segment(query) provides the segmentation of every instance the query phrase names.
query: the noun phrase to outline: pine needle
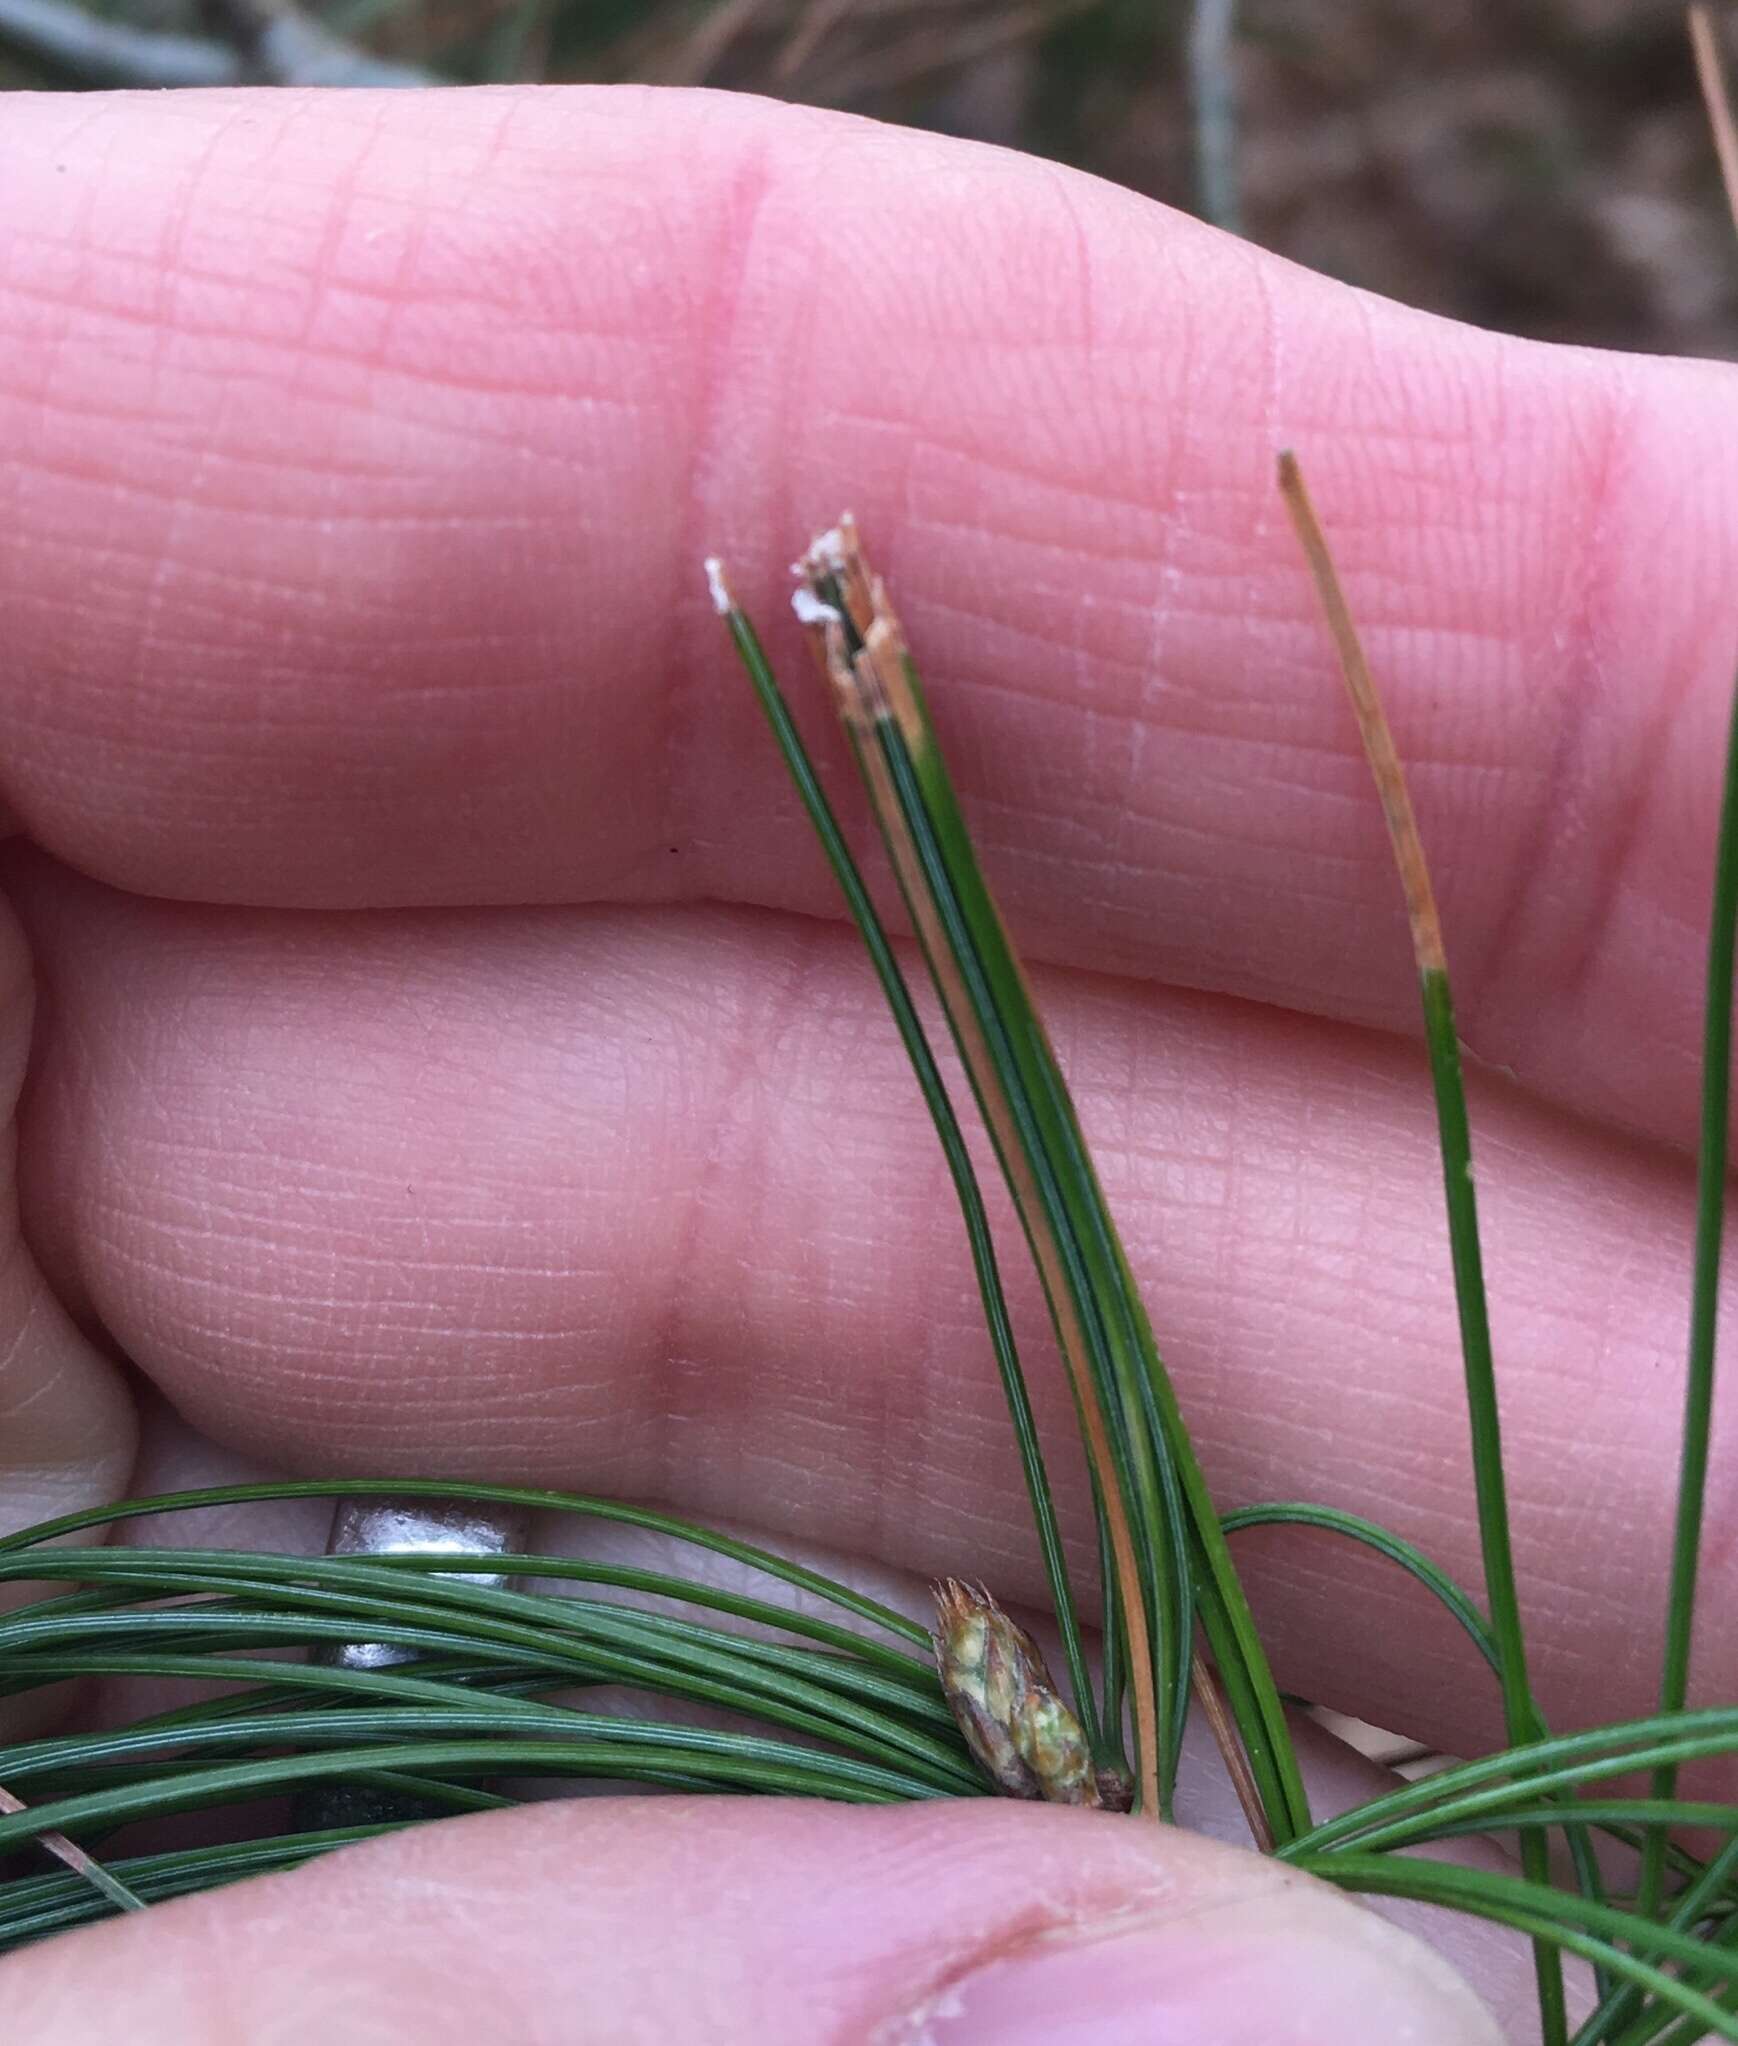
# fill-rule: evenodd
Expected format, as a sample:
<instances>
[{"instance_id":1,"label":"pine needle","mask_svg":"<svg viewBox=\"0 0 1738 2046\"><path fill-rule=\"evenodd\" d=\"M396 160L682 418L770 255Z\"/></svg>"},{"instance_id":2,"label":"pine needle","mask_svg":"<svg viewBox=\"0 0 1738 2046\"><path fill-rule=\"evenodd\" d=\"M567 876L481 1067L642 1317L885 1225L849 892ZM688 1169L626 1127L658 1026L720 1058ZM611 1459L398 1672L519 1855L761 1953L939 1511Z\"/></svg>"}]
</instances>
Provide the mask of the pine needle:
<instances>
[{"instance_id":1,"label":"pine needle","mask_svg":"<svg viewBox=\"0 0 1738 2046\"><path fill-rule=\"evenodd\" d=\"M1104 1719L1111 1720L1127 1682L1144 1810L1168 1816L1190 1694L1205 1707L1260 1847L1308 1829L1308 1808L1285 1714L1054 1053L976 855L948 776L901 625L847 518L810 548L796 601L845 724L892 865L1038 1267L1076 1405L1099 1505L1115 1656L1108 1658ZM1204 1691L1208 1663L1195 1655L1195 1619L1204 1627L1222 1690Z\"/></svg>"},{"instance_id":2,"label":"pine needle","mask_svg":"<svg viewBox=\"0 0 1738 2046\"><path fill-rule=\"evenodd\" d=\"M1308 565L1339 660L1386 821L1406 902L1420 984L1435 1092L1470 1426L1479 1528L1492 1630L1497 1644L1508 1737L1517 1748L1537 1738L1541 1726L1530 1685L1513 1560L1491 1339L1482 1265L1466 1103L1442 930L1422 842L1399 755L1323 530L1294 453L1279 456L1279 486ZM1542 1940L1535 1945L1545 2046L1561 2046L1568 2032L1560 1959ZM1521 1844L1528 1877L1541 1882L1548 1878L1547 1843L1542 1835L1527 1834Z\"/></svg>"},{"instance_id":3,"label":"pine needle","mask_svg":"<svg viewBox=\"0 0 1738 2046\"><path fill-rule=\"evenodd\" d=\"M1738 697L1736 693L1729 717L1726 769L1717 846L1707 962L1695 1259L1679 1480L1660 1692L1661 1710L1681 1709L1687 1701L1710 1442L1728 1149L1734 950L1738 929ZM1738 139L1711 13L1704 5L1689 9L1688 26L1699 81L1734 224L1738 229ZM1663 1829L1653 1828L1646 1838L1638 1907L1650 1917L1659 1911L1667 1840ZM1655 1796L1667 1800L1675 1793L1675 1770L1657 1771L1653 1785Z\"/></svg>"},{"instance_id":4,"label":"pine needle","mask_svg":"<svg viewBox=\"0 0 1738 2046\"><path fill-rule=\"evenodd\" d=\"M1013 1428L1077 1712L1098 1765L1113 1777L1125 1770L1120 1713L1097 1711L1079 1616L1050 1485L980 1187L956 1112L892 945L750 619L735 600L722 561L710 557L704 565L712 605L724 622L870 959L934 1126L958 1201L988 1330Z\"/></svg>"},{"instance_id":5,"label":"pine needle","mask_svg":"<svg viewBox=\"0 0 1738 2046\"><path fill-rule=\"evenodd\" d=\"M133 1912L147 1909L145 1902L83 1849L59 1831L47 1830L36 1835L38 1845L122 1911ZM0 1784L0 1812L17 1815L27 1812L29 1806Z\"/></svg>"},{"instance_id":6,"label":"pine needle","mask_svg":"<svg viewBox=\"0 0 1738 2046\"><path fill-rule=\"evenodd\" d=\"M1057 1326L1098 1498L1102 1503L1115 1565L1115 1586L1128 1650L1140 1809L1158 1818L1169 1804L1160 1783L1158 1710L1149 1630L1125 1492L1062 1253L1044 1223L1045 1209L983 1021L961 977L957 954L915 844L880 740L885 730L896 730L908 749L923 749L926 731L907 676L908 649L884 587L868 571L849 518L815 546L819 577L811 577L812 608L802 615L819 642L822 664L857 755L874 810L939 994L1028 1234Z\"/></svg>"}]
</instances>

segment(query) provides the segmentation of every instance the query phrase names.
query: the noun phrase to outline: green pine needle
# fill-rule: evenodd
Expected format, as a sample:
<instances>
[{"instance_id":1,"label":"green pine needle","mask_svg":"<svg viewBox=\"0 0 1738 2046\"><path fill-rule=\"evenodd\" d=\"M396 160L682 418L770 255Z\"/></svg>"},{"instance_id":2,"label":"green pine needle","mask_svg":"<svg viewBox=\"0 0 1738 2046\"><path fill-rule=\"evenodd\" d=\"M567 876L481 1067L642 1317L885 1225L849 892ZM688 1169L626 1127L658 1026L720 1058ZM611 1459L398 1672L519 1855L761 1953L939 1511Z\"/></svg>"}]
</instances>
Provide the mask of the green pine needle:
<instances>
[{"instance_id":1,"label":"green pine needle","mask_svg":"<svg viewBox=\"0 0 1738 2046\"><path fill-rule=\"evenodd\" d=\"M870 958L936 1130L960 1206L991 1341L1010 1414L1075 1703L1088 1742L1104 1768L1125 1768L1119 1714L1098 1712L1085 1653L1078 1607L1067 1566L1051 1489L1003 1288L986 1210L958 1119L894 951L754 628L730 592L721 562L707 561L707 582Z\"/></svg>"}]
</instances>

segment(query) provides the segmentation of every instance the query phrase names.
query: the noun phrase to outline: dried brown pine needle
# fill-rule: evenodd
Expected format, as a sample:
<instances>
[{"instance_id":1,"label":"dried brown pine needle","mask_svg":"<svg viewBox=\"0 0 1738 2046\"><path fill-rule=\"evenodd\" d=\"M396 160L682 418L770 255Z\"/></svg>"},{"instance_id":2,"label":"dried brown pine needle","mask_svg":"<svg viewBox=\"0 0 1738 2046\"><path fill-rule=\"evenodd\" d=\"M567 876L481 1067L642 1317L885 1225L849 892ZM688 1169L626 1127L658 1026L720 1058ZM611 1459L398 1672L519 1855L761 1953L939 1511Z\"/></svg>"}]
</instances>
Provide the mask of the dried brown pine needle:
<instances>
[{"instance_id":1,"label":"dried brown pine needle","mask_svg":"<svg viewBox=\"0 0 1738 2046\"><path fill-rule=\"evenodd\" d=\"M146 1908L143 1900L74 1842L58 1831L44 1831L38 1837L38 1845L123 1911L138 1911ZM0 1811L19 1815L28 1809L25 1802L0 1785Z\"/></svg>"},{"instance_id":2,"label":"dried brown pine needle","mask_svg":"<svg viewBox=\"0 0 1738 2046\"><path fill-rule=\"evenodd\" d=\"M1225 1696L1222 1681L1210 1658L1197 1649L1192 1658L1192 1695L1201 1708L1223 1760L1258 1853L1272 1853L1277 1847L1246 1752Z\"/></svg>"},{"instance_id":3,"label":"dried brown pine needle","mask_svg":"<svg viewBox=\"0 0 1738 2046\"><path fill-rule=\"evenodd\" d=\"M1279 456L1279 485L1303 551L1339 658L1387 823L1405 896L1417 963L1421 971L1443 971L1446 963L1441 927L1422 843L1399 755L1317 513L1295 456L1289 449Z\"/></svg>"}]
</instances>

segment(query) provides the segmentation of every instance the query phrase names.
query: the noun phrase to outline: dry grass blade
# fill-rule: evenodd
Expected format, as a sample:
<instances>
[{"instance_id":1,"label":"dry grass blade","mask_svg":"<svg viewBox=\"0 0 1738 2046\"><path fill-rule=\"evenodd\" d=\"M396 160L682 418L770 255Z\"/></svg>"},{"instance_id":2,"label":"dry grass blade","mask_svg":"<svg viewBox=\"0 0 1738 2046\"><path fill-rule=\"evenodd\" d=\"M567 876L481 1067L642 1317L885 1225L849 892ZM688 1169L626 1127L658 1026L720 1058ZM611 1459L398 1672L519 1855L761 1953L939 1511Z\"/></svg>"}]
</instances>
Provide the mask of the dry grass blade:
<instances>
[{"instance_id":1,"label":"dry grass blade","mask_svg":"<svg viewBox=\"0 0 1738 2046\"><path fill-rule=\"evenodd\" d=\"M46 1831L37 1836L40 1846L123 1911L134 1912L147 1908L144 1901L80 1847L59 1831ZM0 1813L21 1814L29 1809L23 1801L0 1785Z\"/></svg>"},{"instance_id":2,"label":"dry grass blade","mask_svg":"<svg viewBox=\"0 0 1738 2046\"><path fill-rule=\"evenodd\" d=\"M1698 77L1715 146L1734 227L1738 230L1738 124L1725 80L1718 35L1712 10L1706 5L1694 5L1688 11L1688 25Z\"/></svg>"}]
</instances>

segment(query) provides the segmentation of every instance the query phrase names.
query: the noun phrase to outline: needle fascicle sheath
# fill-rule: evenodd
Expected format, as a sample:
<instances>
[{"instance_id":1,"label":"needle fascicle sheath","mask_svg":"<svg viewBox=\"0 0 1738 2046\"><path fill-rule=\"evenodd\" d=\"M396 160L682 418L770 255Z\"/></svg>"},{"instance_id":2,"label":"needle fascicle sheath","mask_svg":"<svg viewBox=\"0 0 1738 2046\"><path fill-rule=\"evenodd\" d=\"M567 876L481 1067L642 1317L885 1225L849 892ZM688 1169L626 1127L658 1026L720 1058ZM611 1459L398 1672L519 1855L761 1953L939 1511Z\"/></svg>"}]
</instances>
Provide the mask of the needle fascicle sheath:
<instances>
[{"instance_id":1,"label":"needle fascicle sheath","mask_svg":"<svg viewBox=\"0 0 1738 2046\"><path fill-rule=\"evenodd\" d=\"M972 1754L1005 1796L1100 1808L1108 1803L1125 1810L1130 1786L1105 1783L1079 1723L1058 1690L1031 1635L1010 1618L986 1591L949 1579L936 1586L935 1659L943 1690Z\"/></svg>"}]
</instances>

